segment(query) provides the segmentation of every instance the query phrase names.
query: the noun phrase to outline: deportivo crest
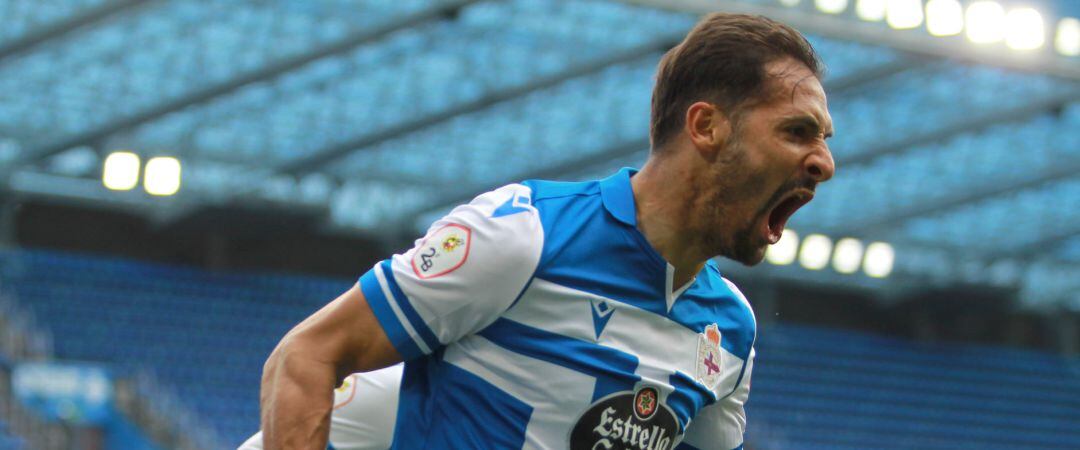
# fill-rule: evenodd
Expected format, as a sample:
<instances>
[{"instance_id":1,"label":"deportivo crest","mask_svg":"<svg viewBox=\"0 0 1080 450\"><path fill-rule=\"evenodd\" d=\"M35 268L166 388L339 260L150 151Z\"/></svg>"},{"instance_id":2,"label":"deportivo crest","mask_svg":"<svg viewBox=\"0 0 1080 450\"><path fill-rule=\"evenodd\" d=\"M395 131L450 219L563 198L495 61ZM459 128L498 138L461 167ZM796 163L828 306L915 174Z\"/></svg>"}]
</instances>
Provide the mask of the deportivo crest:
<instances>
[{"instance_id":1,"label":"deportivo crest","mask_svg":"<svg viewBox=\"0 0 1080 450\"><path fill-rule=\"evenodd\" d=\"M455 270L465 263L469 254L471 239L471 229L465 226L456 224L450 224L439 229L424 239L414 252L411 263L415 274L422 279L428 279L445 275Z\"/></svg>"},{"instance_id":2,"label":"deportivo crest","mask_svg":"<svg viewBox=\"0 0 1080 450\"><path fill-rule=\"evenodd\" d=\"M722 368L722 355L720 347L722 337L717 324L714 323L707 326L703 332L699 334L699 338L697 355L696 376L697 381L711 390L715 390L721 378Z\"/></svg>"}]
</instances>

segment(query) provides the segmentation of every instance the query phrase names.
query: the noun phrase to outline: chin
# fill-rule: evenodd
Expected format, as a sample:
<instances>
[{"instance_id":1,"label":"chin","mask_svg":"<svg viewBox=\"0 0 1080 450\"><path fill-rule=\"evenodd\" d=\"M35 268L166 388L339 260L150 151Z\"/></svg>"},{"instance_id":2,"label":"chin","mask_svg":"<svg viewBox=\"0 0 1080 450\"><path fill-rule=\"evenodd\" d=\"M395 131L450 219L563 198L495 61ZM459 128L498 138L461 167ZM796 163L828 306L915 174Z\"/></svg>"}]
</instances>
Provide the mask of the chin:
<instances>
[{"instance_id":1,"label":"chin","mask_svg":"<svg viewBox=\"0 0 1080 450\"><path fill-rule=\"evenodd\" d=\"M722 256L742 264L749 267L755 266L763 261L767 246L756 246L746 245L748 246L738 247L729 252L721 255Z\"/></svg>"}]
</instances>

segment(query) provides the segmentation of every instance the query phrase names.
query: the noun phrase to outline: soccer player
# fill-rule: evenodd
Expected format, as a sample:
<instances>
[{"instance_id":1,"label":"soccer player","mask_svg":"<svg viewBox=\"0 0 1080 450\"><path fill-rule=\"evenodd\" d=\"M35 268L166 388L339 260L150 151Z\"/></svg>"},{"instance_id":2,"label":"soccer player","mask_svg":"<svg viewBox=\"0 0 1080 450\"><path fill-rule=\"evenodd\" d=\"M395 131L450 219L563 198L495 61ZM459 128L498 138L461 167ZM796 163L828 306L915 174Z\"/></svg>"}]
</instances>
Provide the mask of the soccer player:
<instances>
[{"instance_id":1,"label":"soccer player","mask_svg":"<svg viewBox=\"0 0 1080 450\"><path fill-rule=\"evenodd\" d=\"M723 278L711 258L720 255L751 266L761 261L768 244L777 242L789 217L812 198L816 185L831 178L835 167L825 140L833 133L816 54L804 37L788 26L757 16L714 14L705 17L659 64L652 104L650 158L639 172L626 168L603 180L575 183L524 181L483 194L434 223L413 248L377 264L351 289L295 327L282 340L265 364L261 395L263 436L267 449L326 449L336 383L349 375L405 362L391 447L401 449L484 449L535 448L604 449L741 448L757 327L749 304L733 283Z\"/></svg>"}]
</instances>

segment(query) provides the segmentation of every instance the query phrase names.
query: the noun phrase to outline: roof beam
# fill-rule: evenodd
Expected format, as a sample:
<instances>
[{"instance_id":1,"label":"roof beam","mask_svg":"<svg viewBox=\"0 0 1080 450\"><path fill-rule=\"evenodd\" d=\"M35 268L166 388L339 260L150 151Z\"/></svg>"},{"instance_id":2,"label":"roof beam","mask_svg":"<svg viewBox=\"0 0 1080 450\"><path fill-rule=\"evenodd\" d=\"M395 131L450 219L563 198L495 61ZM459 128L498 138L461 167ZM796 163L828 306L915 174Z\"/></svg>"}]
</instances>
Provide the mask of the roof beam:
<instances>
[{"instance_id":1,"label":"roof beam","mask_svg":"<svg viewBox=\"0 0 1080 450\"><path fill-rule=\"evenodd\" d=\"M443 123L456 117L480 111L493 105L561 84L567 80L595 74L610 66L630 62L653 53L665 51L678 40L679 36L666 36L642 45L610 55L602 59L583 64L563 72L540 78L524 85L490 93L472 102L437 113L399 124L374 134L362 136L312 152L310 155L287 163L277 168L278 172L299 176L316 170L327 164L353 152Z\"/></svg>"},{"instance_id":2,"label":"roof beam","mask_svg":"<svg viewBox=\"0 0 1080 450\"><path fill-rule=\"evenodd\" d=\"M862 221L854 221L835 231L839 234L881 234L880 231L892 229L908 220L948 210L966 204L980 201L1015 191L1033 188L1052 182L1074 177L1080 172L1080 159L1067 164L1057 166L1035 178L1031 178L1003 184L997 184L973 190L935 202L922 203L905 210L895 210L883 216L875 217Z\"/></svg>"},{"instance_id":3,"label":"roof beam","mask_svg":"<svg viewBox=\"0 0 1080 450\"><path fill-rule=\"evenodd\" d=\"M887 46L912 53L942 58L954 59L961 58L985 64L1021 71L1047 74L1065 79L1080 80L1080 64L1055 54L1050 49L1032 54L1027 54L996 48L979 48L962 39L946 39L933 37L926 33L892 30L879 23L865 22L849 15L829 15L805 8L794 8L731 0L621 0L626 3L673 11L700 14L722 11L726 12L764 15L786 23L804 32L844 40L849 40L871 45Z\"/></svg>"},{"instance_id":4,"label":"roof beam","mask_svg":"<svg viewBox=\"0 0 1080 450\"><path fill-rule=\"evenodd\" d=\"M90 25L114 14L148 2L150 0L115 0L88 9L63 20L43 26L28 33L13 41L0 45L0 61L26 51L44 42L64 36L80 28Z\"/></svg>"},{"instance_id":5,"label":"roof beam","mask_svg":"<svg viewBox=\"0 0 1080 450\"><path fill-rule=\"evenodd\" d=\"M306 53L279 61L226 81L194 91L180 98L159 104L130 116L117 119L100 127L35 148L29 149L0 172L0 179L4 179L16 169L73 147L95 143L115 133L138 126L184 108L205 102L248 85L283 74L319 59L350 50L363 44L378 40L393 32L422 25L427 22L444 19L456 10L481 0L447 0L429 8L392 21L377 28L355 32L338 41Z\"/></svg>"}]
</instances>

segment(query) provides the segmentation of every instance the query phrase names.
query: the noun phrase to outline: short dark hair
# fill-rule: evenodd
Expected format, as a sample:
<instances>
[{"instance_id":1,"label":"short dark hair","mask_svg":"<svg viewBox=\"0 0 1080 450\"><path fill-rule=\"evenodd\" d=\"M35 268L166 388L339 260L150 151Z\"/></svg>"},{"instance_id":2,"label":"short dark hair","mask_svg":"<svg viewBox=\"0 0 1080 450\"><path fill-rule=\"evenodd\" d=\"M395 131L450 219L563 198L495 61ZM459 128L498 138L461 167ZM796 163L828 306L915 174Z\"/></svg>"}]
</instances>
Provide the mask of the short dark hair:
<instances>
[{"instance_id":1,"label":"short dark hair","mask_svg":"<svg viewBox=\"0 0 1080 450\"><path fill-rule=\"evenodd\" d=\"M817 53L803 35L791 27L763 16L721 13L714 13L706 16L692 29L682 42L667 52L659 63L653 92L650 136L654 152L675 136L684 125L686 109L695 102L704 100L717 104L737 118L739 111L761 99L766 94L767 76L764 65L779 59L791 57L804 64L820 79L823 68Z\"/></svg>"}]
</instances>

